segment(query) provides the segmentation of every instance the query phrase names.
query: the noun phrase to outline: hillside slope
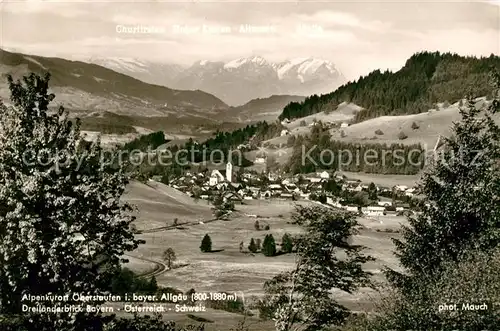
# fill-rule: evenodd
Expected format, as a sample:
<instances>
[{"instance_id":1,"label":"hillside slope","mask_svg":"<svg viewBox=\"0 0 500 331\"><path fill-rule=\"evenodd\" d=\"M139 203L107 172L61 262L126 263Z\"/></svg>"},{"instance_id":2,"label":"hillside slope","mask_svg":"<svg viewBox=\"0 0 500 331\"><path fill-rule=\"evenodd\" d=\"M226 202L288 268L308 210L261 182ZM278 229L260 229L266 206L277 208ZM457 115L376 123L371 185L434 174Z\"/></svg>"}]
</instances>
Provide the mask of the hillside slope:
<instances>
[{"instance_id":1,"label":"hillside slope","mask_svg":"<svg viewBox=\"0 0 500 331\"><path fill-rule=\"evenodd\" d=\"M424 149L432 151L439 136L450 136L452 123L461 119L458 102L443 108L443 104L439 104L439 110L431 109L429 111L417 114L393 116L383 116L353 124L345 128L335 128L329 130L333 140L348 143L361 143L402 144L406 145L421 144ZM290 134L265 141L264 144L270 144L283 147L278 150L280 157L275 158L279 164L284 164L289 161L292 154L292 148L285 148L290 136L309 135L312 127L308 125L304 126L297 125L302 121L309 125L315 119L323 122L348 121L350 111L357 113L363 109L353 104L343 103L336 110L326 114L322 112L299 119L285 125L290 130ZM477 108L488 104L484 97L477 99ZM400 132L404 132L407 138L403 140L399 139ZM500 114L496 114L495 119L500 124ZM255 158L254 154L247 156L251 161ZM414 122L418 128L412 128Z\"/></svg>"},{"instance_id":2,"label":"hillside slope","mask_svg":"<svg viewBox=\"0 0 500 331\"><path fill-rule=\"evenodd\" d=\"M291 102L302 102L306 97L291 95L274 95L270 97L254 99L241 106L231 107L227 110L217 114L217 118L227 121L242 122L251 122L253 123L261 121L276 121L284 106Z\"/></svg>"},{"instance_id":3,"label":"hillside slope","mask_svg":"<svg viewBox=\"0 0 500 331\"><path fill-rule=\"evenodd\" d=\"M313 95L300 103L294 102L285 107L279 118L282 119L286 118L291 119L303 117L326 110L335 109L341 102L352 102L366 109L359 112L355 118L355 122L386 115L404 115L420 113L432 108L434 103L447 101L453 103L464 97L467 93L471 92L473 96L488 96L492 91L489 76L492 67L500 69L500 56L492 55L486 58L463 57L456 54L423 52L416 54L409 58L404 66L397 72L375 70L368 75L360 78L356 81L345 84L329 94L319 96Z\"/></svg>"},{"instance_id":4,"label":"hillside slope","mask_svg":"<svg viewBox=\"0 0 500 331\"><path fill-rule=\"evenodd\" d=\"M137 218L138 229L148 229L166 226L168 223L170 226L175 218L179 218L179 223L188 222L192 222L201 219L207 220L212 218L212 212L210 206L206 201L194 203L194 200L185 194L160 183L152 182L145 184L136 181L132 181L128 186L125 194L123 200L135 205L138 209Z\"/></svg>"},{"instance_id":5,"label":"hillside slope","mask_svg":"<svg viewBox=\"0 0 500 331\"><path fill-rule=\"evenodd\" d=\"M48 71L51 75L50 86L57 97L56 102L64 104L67 108L82 111L100 111L105 110L121 114L140 115L204 116L208 117L222 109L226 109L227 105L219 99L212 95L201 91L190 91L174 90L161 86L149 84L128 76L100 66L77 61L8 52L0 49L0 74L2 78L0 85L0 97L9 98L5 75L10 74L16 79L31 72L42 74Z\"/></svg>"}]
</instances>

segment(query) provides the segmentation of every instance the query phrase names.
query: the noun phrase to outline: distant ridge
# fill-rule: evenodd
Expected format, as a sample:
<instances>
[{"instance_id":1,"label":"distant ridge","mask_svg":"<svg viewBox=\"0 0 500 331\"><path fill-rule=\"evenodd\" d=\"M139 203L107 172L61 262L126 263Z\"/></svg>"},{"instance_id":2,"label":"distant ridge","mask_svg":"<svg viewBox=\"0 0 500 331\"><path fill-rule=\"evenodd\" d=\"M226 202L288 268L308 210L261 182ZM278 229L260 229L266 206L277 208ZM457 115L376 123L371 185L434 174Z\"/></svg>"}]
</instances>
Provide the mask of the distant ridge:
<instances>
[{"instance_id":1,"label":"distant ridge","mask_svg":"<svg viewBox=\"0 0 500 331\"><path fill-rule=\"evenodd\" d=\"M178 115L187 116L207 112L216 112L221 109L229 108L223 101L208 93L200 91L191 91L175 90L162 86L145 83L137 79L101 66L78 61L71 61L65 59L13 53L0 49L0 74L4 79L7 74L11 74L17 79L26 74L33 72L41 74L47 71L51 74L50 86L57 91L56 101L62 101L67 108L91 111L101 111L106 110L117 113L133 115ZM1 96L6 99L8 92L5 86L6 80L2 79L0 87Z\"/></svg>"}]
</instances>

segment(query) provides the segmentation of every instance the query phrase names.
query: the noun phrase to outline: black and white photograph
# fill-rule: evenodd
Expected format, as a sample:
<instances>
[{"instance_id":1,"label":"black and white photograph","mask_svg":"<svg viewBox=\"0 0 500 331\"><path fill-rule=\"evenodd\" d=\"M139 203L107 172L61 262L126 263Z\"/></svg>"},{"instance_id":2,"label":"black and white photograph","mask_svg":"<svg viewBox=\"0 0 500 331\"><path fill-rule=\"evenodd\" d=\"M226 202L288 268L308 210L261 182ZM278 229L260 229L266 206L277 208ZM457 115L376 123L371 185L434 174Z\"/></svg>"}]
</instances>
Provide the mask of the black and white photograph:
<instances>
[{"instance_id":1,"label":"black and white photograph","mask_svg":"<svg viewBox=\"0 0 500 331\"><path fill-rule=\"evenodd\" d=\"M500 1L326 0L137 0L0 0L0 331L500 331Z\"/></svg>"}]
</instances>

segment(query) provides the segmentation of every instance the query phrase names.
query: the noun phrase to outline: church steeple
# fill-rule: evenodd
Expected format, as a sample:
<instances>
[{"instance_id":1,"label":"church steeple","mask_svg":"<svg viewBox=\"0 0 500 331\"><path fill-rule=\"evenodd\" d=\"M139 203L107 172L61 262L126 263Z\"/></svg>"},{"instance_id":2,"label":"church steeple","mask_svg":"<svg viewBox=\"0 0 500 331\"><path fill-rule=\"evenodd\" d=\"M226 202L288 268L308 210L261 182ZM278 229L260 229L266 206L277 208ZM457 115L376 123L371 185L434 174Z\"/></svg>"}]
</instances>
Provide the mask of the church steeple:
<instances>
[{"instance_id":1,"label":"church steeple","mask_svg":"<svg viewBox=\"0 0 500 331\"><path fill-rule=\"evenodd\" d=\"M229 160L226 165L226 179L228 182L232 182L232 176L233 166L231 162Z\"/></svg>"}]
</instances>

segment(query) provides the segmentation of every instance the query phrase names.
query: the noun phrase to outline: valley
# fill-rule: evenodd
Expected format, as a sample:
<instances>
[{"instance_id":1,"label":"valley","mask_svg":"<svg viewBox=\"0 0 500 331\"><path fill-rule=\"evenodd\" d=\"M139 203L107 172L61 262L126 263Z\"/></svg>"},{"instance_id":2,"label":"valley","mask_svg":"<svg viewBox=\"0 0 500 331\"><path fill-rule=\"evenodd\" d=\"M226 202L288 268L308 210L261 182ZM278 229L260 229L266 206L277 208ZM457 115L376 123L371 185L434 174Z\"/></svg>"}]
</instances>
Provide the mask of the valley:
<instances>
[{"instance_id":1,"label":"valley","mask_svg":"<svg viewBox=\"0 0 500 331\"><path fill-rule=\"evenodd\" d=\"M227 220L206 221L212 218L209 204L205 201L197 202L177 190L157 184L162 188L155 188L139 183L132 183L124 200L135 204L140 211L136 223L139 230L145 230L172 223L176 217L179 221L179 227L152 233L137 234L147 242L129 255L136 256L127 266L139 273L151 267L150 263L141 261L140 257L162 262L162 252L170 246L175 250L177 256L176 267L157 276L158 285L173 287L184 292L192 288L199 292L222 292L237 293L250 308L255 300L263 295L263 283L277 273L292 269L294 265L294 257L291 253L268 258L261 253L239 252L238 247L240 242L244 242L245 250L251 238L259 238L271 233L279 241L284 233L296 234L302 232L299 227L288 224L296 203L305 206L315 203L311 201L300 201L295 203L291 201L275 199L267 200L248 200L242 205L237 205L235 210ZM373 218L360 217L359 221L362 226L360 234L354 238L354 243L367 246L367 253L375 257L376 261L365 266L367 271L373 272L375 281L383 281L380 272L383 266L397 267L397 263L392 253L393 248L390 238L399 236L397 232L400 225L405 223L405 219L397 216L380 216ZM376 292L367 288L353 295L340 292L336 294L340 302L353 310L368 311L373 308L373 301L377 296ZM227 330L243 317L238 314L209 309L196 315L216 322L206 324L207 330ZM269 331L274 327L272 323L261 321L256 316L247 318L252 330ZM211 235L214 253L201 253L199 247L203 234ZM173 312L164 314L164 318L189 323L189 318L185 315ZM253 225L257 219L261 224L270 225L270 230L256 230ZM190 221L193 225L181 225Z\"/></svg>"}]
</instances>

